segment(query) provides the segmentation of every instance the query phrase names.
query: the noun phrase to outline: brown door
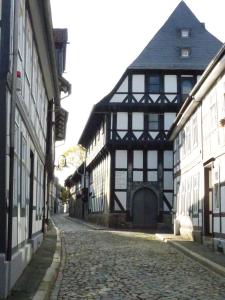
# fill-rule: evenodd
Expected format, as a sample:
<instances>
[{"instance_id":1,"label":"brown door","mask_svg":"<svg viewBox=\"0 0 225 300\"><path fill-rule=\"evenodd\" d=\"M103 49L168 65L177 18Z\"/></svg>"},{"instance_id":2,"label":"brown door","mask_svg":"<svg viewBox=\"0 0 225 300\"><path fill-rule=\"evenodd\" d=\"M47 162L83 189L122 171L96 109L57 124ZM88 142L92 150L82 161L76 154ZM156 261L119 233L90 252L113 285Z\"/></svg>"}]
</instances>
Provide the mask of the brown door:
<instances>
[{"instance_id":1,"label":"brown door","mask_svg":"<svg viewBox=\"0 0 225 300\"><path fill-rule=\"evenodd\" d=\"M34 173L34 154L31 150L30 153L30 170L29 187L29 220L28 237L30 240L32 237L32 232L33 214L33 191Z\"/></svg>"},{"instance_id":2,"label":"brown door","mask_svg":"<svg viewBox=\"0 0 225 300\"><path fill-rule=\"evenodd\" d=\"M157 224L157 216L158 212L157 197L154 192L147 188L142 188L136 192L133 198L133 224L135 227L150 228L155 228Z\"/></svg>"},{"instance_id":3,"label":"brown door","mask_svg":"<svg viewBox=\"0 0 225 300\"><path fill-rule=\"evenodd\" d=\"M211 235L212 233L212 209L213 197L212 178L212 170L210 167L206 167L204 171L205 183L205 188L204 207L204 235Z\"/></svg>"}]
</instances>

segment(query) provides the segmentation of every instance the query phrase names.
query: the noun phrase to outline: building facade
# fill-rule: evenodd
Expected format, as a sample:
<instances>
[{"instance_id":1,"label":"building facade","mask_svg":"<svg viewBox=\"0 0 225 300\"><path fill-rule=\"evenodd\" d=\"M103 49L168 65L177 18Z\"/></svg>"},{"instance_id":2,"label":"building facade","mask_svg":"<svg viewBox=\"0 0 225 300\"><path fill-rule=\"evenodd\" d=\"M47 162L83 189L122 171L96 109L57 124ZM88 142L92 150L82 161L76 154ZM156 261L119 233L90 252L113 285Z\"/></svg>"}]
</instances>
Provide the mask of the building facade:
<instances>
[{"instance_id":1,"label":"building facade","mask_svg":"<svg viewBox=\"0 0 225 300\"><path fill-rule=\"evenodd\" d=\"M44 222L48 217L48 204L53 182L55 140L65 139L65 130L67 114L61 107L60 100L60 92L68 85L59 78L62 74L57 72L57 62L55 58L55 46L53 38L50 1L1 0L0 5L1 18L0 27L1 34L0 45L0 87L1 91L0 98L1 105L0 118L1 122L0 161L1 168L0 187L0 298L6 297L30 260L32 255L42 242Z\"/></svg>"},{"instance_id":2,"label":"building facade","mask_svg":"<svg viewBox=\"0 0 225 300\"><path fill-rule=\"evenodd\" d=\"M225 173L224 169L225 157L225 57L225 47L223 46L203 74L201 79L193 89L177 117L176 121L173 126L170 139L174 141L174 195L175 199L174 203L175 217L175 232L201 241L206 239L213 240L216 249L221 250L225 253Z\"/></svg>"},{"instance_id":3,"label":"building facade","mask_svg":"<svg viewBox=\"0 0 225 300\"><path fill-rule=\"evenodd\" d=\"M87 149L86 160L86 180L88 213L82 214L89 220L111 226L153 227L171 225L171 212L173 204L173 143L167 139L168 132L184 100L189 92L197 81L211 59L221 46L220 42L206 30L204 24L200 23L183 1L182 1L138 57L127 69L111 93L94 106L88 121L79 141L81 145Z\"/></svg>"}]
</instances>

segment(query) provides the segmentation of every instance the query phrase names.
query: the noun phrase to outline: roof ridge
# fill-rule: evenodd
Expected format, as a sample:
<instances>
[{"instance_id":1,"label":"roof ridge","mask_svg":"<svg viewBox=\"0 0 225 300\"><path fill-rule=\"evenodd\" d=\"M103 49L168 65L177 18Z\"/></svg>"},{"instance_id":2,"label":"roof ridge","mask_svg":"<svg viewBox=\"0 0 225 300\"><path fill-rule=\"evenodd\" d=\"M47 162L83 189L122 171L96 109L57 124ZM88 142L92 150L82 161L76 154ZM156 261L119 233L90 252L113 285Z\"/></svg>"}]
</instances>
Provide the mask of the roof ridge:
<instances>
[{"instance_id":1,"label":"roof ridge","mask_svg":"<svg viewBox=\"0 0 225 300\"><path fill-rule=\"evenodd\" d=\"M189 63L193 63L193 68L203 70L221 46L223 44L204 28L202 24L183 0L176 6L176 7L168 18L135 60L131 64L127 69L174 69L174 65L179 66L178 69L187 68L191 68ZM191 59L181 59L179 49L179 48L187 46L193 49ZM181 28L190 29L191 33L190 38L186 39L179 36ZM200 51L206 48L207 50L203 58L200 57ZM198 40L200 37L203 44L199 45Z\"/></svg>"}]
</instances>

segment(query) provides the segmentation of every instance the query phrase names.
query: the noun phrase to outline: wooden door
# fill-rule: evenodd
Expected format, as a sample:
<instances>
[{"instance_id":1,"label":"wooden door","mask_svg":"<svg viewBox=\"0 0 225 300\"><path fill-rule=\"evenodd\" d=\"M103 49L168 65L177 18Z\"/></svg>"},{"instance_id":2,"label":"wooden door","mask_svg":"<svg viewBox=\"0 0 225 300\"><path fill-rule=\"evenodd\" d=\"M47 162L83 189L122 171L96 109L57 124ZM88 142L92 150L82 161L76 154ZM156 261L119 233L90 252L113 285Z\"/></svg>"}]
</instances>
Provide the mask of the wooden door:
<instances>
[{"instance_id":1,"label":"wooden door","mask_svg":"<svg viewBox=\"0 0 225 300\"><path fill-rule=\"evenodd\" d=\"M32 237L32 232L33 214L33 191L34 173L34 155L32 151L30 151L30 170L29 187L29 216L28 223L29 221L28 234L28 238L31 239Z\"/></svg>"},{"instance_id":2,"label":"wooden door","mask_svg":"<svg viewBox=\"0 0 225 300\"><path fill-rule=\"evenodd\" d=\"M204 171L205 179L205 188L204 207L204 235L211 235L212 233L212 213L213 207L212 209L213 197L212 178L212 169L207 167Z\"/></svg>"},{"instance_id":3,"label":"wooden door","mask_svg":"<svg viewBox=\"0 0 225 300\"><path fill-rule=\"evenodd\" d=\"M157 224L157 214L158 212L157 197L154 192L147 188L142 188L136 192L133 198L133 224L135 227L150 228L155 228Z\"/></svg>"}]
</instances>

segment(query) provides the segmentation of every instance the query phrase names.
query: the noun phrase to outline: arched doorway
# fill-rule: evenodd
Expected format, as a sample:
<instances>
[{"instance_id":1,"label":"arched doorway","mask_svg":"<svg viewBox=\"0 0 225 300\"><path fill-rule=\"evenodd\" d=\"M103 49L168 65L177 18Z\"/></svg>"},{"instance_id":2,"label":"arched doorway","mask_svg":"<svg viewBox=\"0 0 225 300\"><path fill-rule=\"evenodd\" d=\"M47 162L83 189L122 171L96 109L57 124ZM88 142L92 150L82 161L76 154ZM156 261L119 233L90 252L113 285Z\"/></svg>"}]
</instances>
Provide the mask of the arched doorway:
<instances>
[{"instance_id":1,"label":"arched doorway","mask_svg":"<svg viewBox=\"0 0 225 300\"><path fill-rule=\"evenodd\" d=\"M153 191L148 188L141 188L134 194L133 201L133 225L134 227L151 228L155 228L157 224L158 204L157 196L156 195Z\"/></svg>"}]
</instances>

